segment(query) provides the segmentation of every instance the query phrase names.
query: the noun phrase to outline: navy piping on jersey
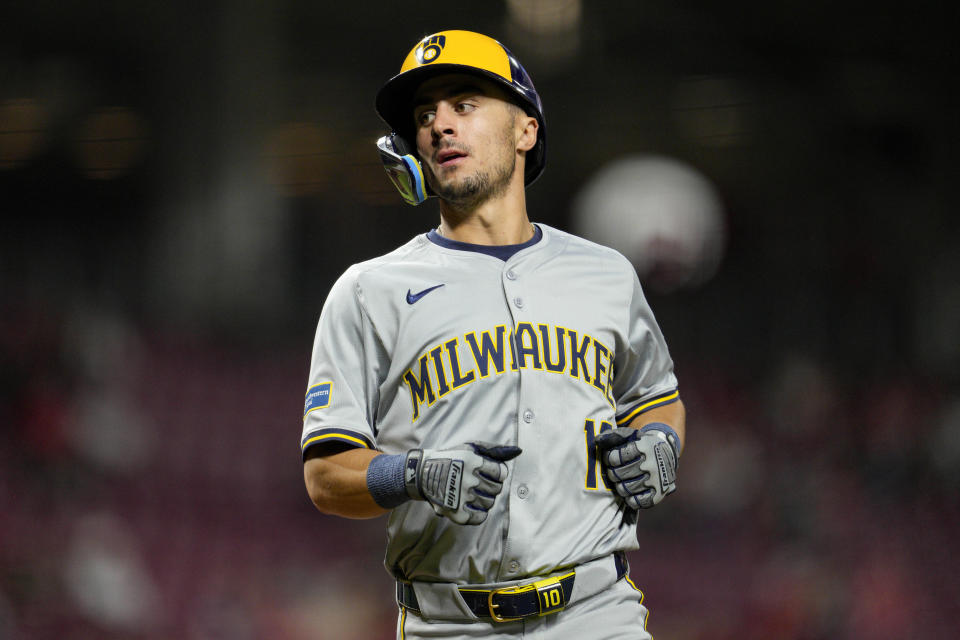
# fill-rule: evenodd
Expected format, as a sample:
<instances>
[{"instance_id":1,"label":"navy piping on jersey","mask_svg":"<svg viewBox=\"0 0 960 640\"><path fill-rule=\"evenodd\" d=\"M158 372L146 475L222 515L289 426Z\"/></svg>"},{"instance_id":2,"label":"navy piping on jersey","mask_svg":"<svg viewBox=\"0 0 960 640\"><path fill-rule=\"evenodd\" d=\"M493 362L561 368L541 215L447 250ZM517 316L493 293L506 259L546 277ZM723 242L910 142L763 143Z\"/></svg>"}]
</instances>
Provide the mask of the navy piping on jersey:
<instances>
[{"instance_id":1,"label":"navy piping on jersey","mask_svg":"<svg viewBox=\"0 0 960 640\"><path fill-rule=\"evenodd\" d=\"M435 244L445 248L464 251L471 251L485 254L506 261L519 251L534 245L542 239L543 233L539 226L534 225L535 231L534 236L529 240L521 244L492 246L467 243L442 237L435 228L426 234L428 239Z\"/></svg>"}]
</instances>

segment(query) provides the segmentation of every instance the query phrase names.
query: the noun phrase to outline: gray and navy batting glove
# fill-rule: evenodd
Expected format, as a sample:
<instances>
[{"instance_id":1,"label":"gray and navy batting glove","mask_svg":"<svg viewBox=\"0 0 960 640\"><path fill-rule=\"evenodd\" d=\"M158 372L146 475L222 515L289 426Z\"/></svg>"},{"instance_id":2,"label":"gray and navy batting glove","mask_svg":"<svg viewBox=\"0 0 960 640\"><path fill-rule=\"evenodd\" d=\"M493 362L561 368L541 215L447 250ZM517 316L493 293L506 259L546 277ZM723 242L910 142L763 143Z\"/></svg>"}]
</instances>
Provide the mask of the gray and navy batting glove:
<instances>
[{"instance_id":1,"label":"gray and navy batting glove","mask_svg":"<svg viewBox=\"0 0 960 640\"><path fill-rule=\"evenodd\" d=\"M522 453L518 447L479 442L470 442L450 450L435 450L413 449L404 454L382 455L372 458L367 471L367 486L374 501L382 507L392 509L412 499L429 501L435 512L459 524L477 525L483 522L501 490L508 473L506 462Z\"/></svg>"},{"instance_id":2,"label":"gray and navy batting glove","mask_svg":"<svg viewBox=\"0 0 960 640\"><path fill-rule=\"evenodd\" d=\"M650 508L662 501L664 497L676 490L676 475L680 453L678 435L670 426L662 423L651 423L638 430L628 427L622 427L599 434L596 439L600 460L606 477L616 492L630 509Z\"/></svg>"},{"instance_id":3,"label":"gray and navy batting glove","mask_svg":"<svg viewBox=\"0 0 960 640\"><path fill-rule=\"evenodd\" d=\"M427 500L436 512L459 524L476 525L484 522L502 488L508 473L506 462L521 454L521 448L481 442L469 442L456 449L446 450L431 450L415 449L407 452L404 468L404 482L409 498Z\"/></svg>"}]
</instances>

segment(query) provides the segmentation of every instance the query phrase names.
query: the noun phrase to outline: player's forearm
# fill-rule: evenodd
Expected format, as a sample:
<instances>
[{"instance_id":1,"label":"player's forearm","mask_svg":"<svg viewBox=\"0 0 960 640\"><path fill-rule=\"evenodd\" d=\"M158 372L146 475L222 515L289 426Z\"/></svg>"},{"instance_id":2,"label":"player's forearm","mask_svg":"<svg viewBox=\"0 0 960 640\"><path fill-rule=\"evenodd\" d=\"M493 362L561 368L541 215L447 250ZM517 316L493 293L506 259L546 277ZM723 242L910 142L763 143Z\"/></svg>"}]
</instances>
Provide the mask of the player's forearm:
<instances>
[{"instance_id":1,"label":"player's forearm","mask_svg":"<svg viewBox=\"0 0 960 640\"><path fill-rule=\"evenodd\" d=\"M367 487L367 469L371 460L382 453L378 451L357 448L308 459L304 464L304 477L307 490L312 502L321 512L355 519L374 518L388 511L376 504Z\"/></svg>"},{"instance_id":2,"label":"player's forearm","mask_svg":"<svg viewBox=\"0 0 960 640\"><path fill-rule=\"evenodd\" d=\"M677 434L680 441L680 448L682 451L685 441L685 419L686 415L685 408L682 402L679 400L673 403L652 409L638 416L630 422L629 426L635 429L639 429L648 424L660 422L669 425Z\"/></svg>"}]
</instances>

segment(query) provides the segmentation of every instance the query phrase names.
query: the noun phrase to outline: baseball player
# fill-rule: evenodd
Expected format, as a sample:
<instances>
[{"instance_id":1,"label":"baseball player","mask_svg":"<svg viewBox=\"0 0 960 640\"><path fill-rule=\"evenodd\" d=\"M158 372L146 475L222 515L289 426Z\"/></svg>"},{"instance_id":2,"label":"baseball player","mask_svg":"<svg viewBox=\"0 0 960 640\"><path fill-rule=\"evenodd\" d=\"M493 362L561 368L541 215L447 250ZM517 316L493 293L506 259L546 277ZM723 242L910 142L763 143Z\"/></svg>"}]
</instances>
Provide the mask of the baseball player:
<instances>
[{"instance_id":1,"label":"baseball player","mask_svg":"<svg viewBox=\"0 0 960 640\"><path fill-rule=\"evenodd\" d=\"M502 44L486 36L465 31L443 31L420 40L376 97L376 109L393 131L377 143L387 172L407 203L437 198L440 225L384 256L351 266L332 287L319 318L305 401L301 442L307 491L319 511L350 518L367 518L389 513L385 566L397 582L398 638L649 638L643 595L629 579L625 552L637 548L637 514L674 492L677 463L683 446L685 417L667 347L630 263L617 252L528 219L524 188L539 176L545 165L546 127L540 98L523 66Z\"/></svg>"}]
</instances>

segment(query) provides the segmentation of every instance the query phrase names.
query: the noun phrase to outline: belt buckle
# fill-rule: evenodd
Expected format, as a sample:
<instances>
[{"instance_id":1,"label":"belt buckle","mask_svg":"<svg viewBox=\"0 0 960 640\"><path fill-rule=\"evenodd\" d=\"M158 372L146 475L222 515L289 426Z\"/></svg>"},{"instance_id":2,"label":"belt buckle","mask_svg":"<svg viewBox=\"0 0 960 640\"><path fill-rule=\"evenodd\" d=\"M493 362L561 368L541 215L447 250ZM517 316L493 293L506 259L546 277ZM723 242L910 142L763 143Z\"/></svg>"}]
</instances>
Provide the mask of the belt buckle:
<instances>
[{"instance_id":1,"label":"belt buckle","mask_svg":"<svg viewBox=\"0 0 960 640\"><path fill-rule=\"evenodd\" d=\"M522 592L529 589L527 587L516 585L491 590L488 596L488 608L492 619L496 622L506 622L519 620L523 617L504 617L497 614L496 609L501 606L493 602L494 596L502 594L513 594Z\"/></svg>"}]
</instances>

